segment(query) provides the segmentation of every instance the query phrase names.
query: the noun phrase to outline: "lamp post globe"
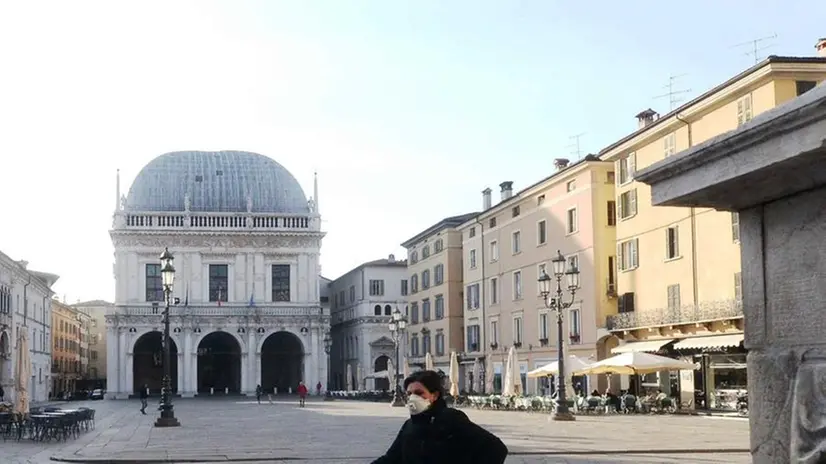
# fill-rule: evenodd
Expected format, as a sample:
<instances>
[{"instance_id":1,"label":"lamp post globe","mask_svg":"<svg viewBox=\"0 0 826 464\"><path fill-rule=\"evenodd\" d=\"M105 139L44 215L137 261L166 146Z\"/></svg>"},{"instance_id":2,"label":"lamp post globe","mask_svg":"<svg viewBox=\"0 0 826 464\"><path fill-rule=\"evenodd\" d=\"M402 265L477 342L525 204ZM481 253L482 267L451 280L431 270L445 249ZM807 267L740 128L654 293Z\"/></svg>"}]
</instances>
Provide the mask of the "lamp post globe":
<instances>
[{"instance_id":1,"label":"lamp post globe","mask_svg":"<svg viewBox=\"0 0 826 464\"><path fill-rule=\"evenodd\" d=\"M172 294L175 275L175 270L172 264L174 257L166 247L160 256L161 266L161 274L163 287L165 306L163 314L163 322L164 326L163 335L163 370L162 393L161 404L160 408L161 412L155 423L155 427L173 427L180 426L180 423L174 414L174 407L171 400L171 361L170 312L170 306L172 299Z\"/></svg>"},{"instance_id":2,"label":"lamp post globe","mask_svg":"<svg viewBox=\"0 0 826 464\"><path fill-rule=\"evenodd\" d=\"M567 260L559 249L556 257L552 259L554 279L550 277L543 268L538 279L540 291L545 307L555 312L557 316L557 340L558 364L557 387L558 392L557 399L558 404L553 419L560 421L574 421L575 417L570 411L566 391L565 380L567 374L565 370L565 358L563 338L563 311L573 306L575 295L580 283L580 273L576 266L571 266L567 269ZM564 294L562 283L562 277L566 277L566 287L570 295L570 301L565 302L563 298ZM556 290L551 289L552 280L556 281Z\"/></svg>"}]
</instances>

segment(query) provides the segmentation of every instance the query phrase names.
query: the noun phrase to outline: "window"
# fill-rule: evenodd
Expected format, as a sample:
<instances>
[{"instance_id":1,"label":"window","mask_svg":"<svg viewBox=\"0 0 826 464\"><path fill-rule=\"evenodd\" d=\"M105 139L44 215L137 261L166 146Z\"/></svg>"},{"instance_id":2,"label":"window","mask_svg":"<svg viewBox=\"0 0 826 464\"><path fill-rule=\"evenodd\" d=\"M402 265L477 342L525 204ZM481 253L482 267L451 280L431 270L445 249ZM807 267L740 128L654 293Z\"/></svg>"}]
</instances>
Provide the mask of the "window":
<instances>
[{"instance_id":1,"label":"window","mask_svg":"<svg viewBox=\"0 0 826 464\"><path fill-rule=\"evenodd\" d=\"M512 208L512 217L518 217L520 214L520 207L517 205Z\"/></svg>"},{"instance_id":2,"label":"window","mask_svg":"<svg viewBox=\"0 0 826 464\"><path fill-rule=\"evenodd\" d=\"M498 241L494 240L495 241L491 241L489 245L490 249L490 262L494 262L498 261L499 257Z\"/></svg>"},{"instance_id":3,"label":"window","mask_svg":"<svg viewBox=\"0 0 826 464\"><path fill-rule=\"evenodd\" d=\"M740 302L742 301L742 283L741 274L742 273L738 272L734 274L734 291L735 301Z\"/></svg>"},{"instance_id":4,"label":"window","mask_svg":"<svg viewBox=\"0 0 826 464\"><path fill-rule=\"evenodd\" d=\"M369 286L370 296L383 296L385 291L384 280L369 280Z\"/></svg>"},{"instance_id":5,"label":"window","mask_svg":"<svg viewBox=\"0 0 826 464\"><path fill-rule=\"evenodd\" d=\"M228 301L227 295L228 283L228 265L224 264L211 264L209 267L209 302L224 302Z\"/></svg>"},{"instance_id":6,"label":"window","mask_svg":"<svg viewBox=\"0 0 826 464\"><path fill-rule=\"evenodd\" d=\"M614 171L608 171L606 174L606 183L611 184L615 184L616 180L615 173Z\"/></svg>"},{"instance_id":7,"label":"window","mask_svg":"<svg viewBox=\"0 0 826 464\"><path fill-rule=\"evenodd\" d=\"M374 308L374 314L375 316L379 316L382 315L382 309L381 305L375 305Z\"/></svg>"},{"instance_id":8,"label":"window","mask_svg":"<svg viewBox=\"0 0 826 464\"><path fill-rule=\"evenodd\" d=\"M608 226L616 226L616 201L607 201L607 222Z\"/></svg>"},{"instance_id":9,"label":"window","mask_svg":"<svg viewBox=\"0 0 826 464\"><path fill-rule=\"evenodd\" d=\"M681 305L680 296L680 286L681 285L677 284L667 286L667 306L669 311L678 311Z\"/></svg>"},{"instance_id":10,"label":"window","mask_svg":"<svg viewBox=\"0 0 826 464\"><path fill-rule=\"evenodd\" d=\"M427 298L422 300L422 304L421 308L422 312L422 323L430 321L431 317L431 305L430 300Z\"/></svg>"},{"instance_id":11,"label":"window","mask_svg":"<svg viewBox=\"0 0 826 464\"><path fill-rule=\"evenodd\" d=\"M618 182L619 180L619 185L623 185L632 181L635 173L636 157L636 153L630 153L629 155L617 161L615 167L615 171L619 173Z\"/></svg>"},{"instance_id":12,"label":"window","mask_svg":"<svg viewBox=\"0 0 826 464\"><path fill-rule=\"evenodd\" d=\"M408 295L408 284L409 284L407 279L402 279L401 282L401 295L404 296Z\"/></svg>"},{"instance_id":13,"label":"window","mask_svg":"<svg viewBox=\"0 0 826 464\"><path fill-rule=\"evenodd\" d=\"M434 253L438 253L442 251L443 249L443 240L441 239L437 239L434 243L433 248L434 246Z\"/></svg>"},{"instance_id":14,"label":"window","mask_svg":"<svg viewBox=\"0 0 826 464\"><path fill-rule=\"evenodd\" d=\"M338 295L338 297L339 305L343 307L344 306L346 305L345 295L345 291L343 290L341 290Z\"/></svg>"},{"instance_id":15,"label":"window","mask_svg":"<svg viewBox=\"0 0 826 464\"><path fill-rule=\"evenodd\" d=\"M537 223L537 245L544 245L547 241L547 225L545 220L542 220Z\"/></svg>"},{"instance_id":16,"label":"window","mask_svg":"<svg viewBox=\"0 0 826 464\"><path fill-rule=\"evenodd\" d=\"M431 353L431 337L429 333L423 333L422 338L422 352L425 356L427 353Z\"/></svg>"},{"instance_id":17,"label":"window","mask_svg":"<svg viewBox=\"0 0 826 464\"><path fill-rule=\"evenodd\" d=\"M418 356L420 355L419 346L419 339L417 334L413 334L411 337L410 344L410 348L411 356Z\"/></svg>"},{"instance_id":18,"label":"window","mask_svg":"<svg viewBox=\"0 0 826 464\"><path fill-rule=\"evenodd\" d=\"M491 345L498 346L499 342L499 328L497 319L492 319L490 322L490 341Z\"/></svg>"},{"instance_id":19,"label":"window","mask_svg":"<svg viewBox=\"0 0 826 464\"><path fill-rule=\"evenodd\" d=\"M796 81L796 95L799 96L813 89L818 84L814 81Z\"/></svg>"},{"instance_id":20,"label":"window","mask_svg":"<svg viewBox=\"0 0 826 464\"><path fill-rule=\"evenodd\" d=\"M467 309L478 309L480 306L479 283L467 285L466 291Z\"/></svg>"},{"instance_id":21,"label":"window","mask_svg":"<svg viewBox=\"0 0 826 464\"><path fill-rule=\"evenodd\" d=\"M471 269L472 269L476 268L477 264L476 259L476 250L472 248L469 252L469 265Z\"/></svg>"},{"instance_id":22,"label":"window","mask_svg":"<svg viewBox=\"0 0 826 464\"><path fill-rule=\"evenodd\" d=\"M419 309L417 301L410 304L410 314L411 324L417 324L419 321Z\"/></svg>"},{"instance_id":23,"label":"window","mask_svg":"<svg viewBox=\"0 0 826 464\"><path fill-rule=\"evenodd\" d=\"M619 219L627 219L637 214L637 189L632 189L621 194L617 205L619 209L618 212Z\"/></svg>"},{"instance_id":24,"label":"window","mask_svg":"<svg viewBox=\"0 0 826 464\"><path fill-rule=\"evenodd\" d=\"M752 98L751 93L737 100L737 117L738 127L746 123L751 120L753 116L752 107Z\"/></svg>"},{"instance_id":25,"label":"window","mask_svg":"<svg viewBox=\"0 0 826 464\"><path fill-rule=\"evenodd\" d=\"M436 347L436 356L440 356L445 354L445 337L443 332L437 332L435 337Z\"/></svg>"},{"instance_id":26,"label":"window","mask_svg":"<svg viewBox=\"0 0 826 464\"><path fill-rule=\"evenodd\" d=\"M471 352L475 352L480 351L480 328L478 324L467 325L466 331L467 351Z\"/></svg>"},{"instance_id":27,"label":"window","mask_svg":"<svg viewBox=\"0 0 826 464\"><path fill-rule=\"evenodd\" d=\"M495 278L491 278L490 283L490 300L491 304L498 304L498 278L493 277Z\"/></svg>"},{"instance_id":28,"label":"window","mask_svg":"<svg viewBox=\"0 0 826 464\"><path fill-rule=\"evenodd\" d=\"M543 312L539 314L539 326L538 328L539 340L542 346L546 346L548 342L549 336L549 316L548 312Z\"/></svg>"},{"instance_id":29,"label":"window","mask_svg":"<svg viewBox=\"0 0 826 464\"><path fill-rule=\"evenodd\" d=\"M475 237L476 233L476 229L475 227L471 227L469 230L469 238L471 238Z\"/></svg>"},{"instance_id":30,"label":"window","mask_svg":"<svg viewBox=\"0 0 826 464\"><path fill-rule=\"evenodd\" d=\"M429 257L430 255L430 249L429 245L425 245L422 249L422 259L425 259Z\"/></svg>"},{"instance_id":31,"label":"window","mask_svg":"<svg viewBox=\"0 0 826 464\"><path fill-rule=\"evenodd\" d=\"M522 281L521 277L522 277L521 271L515 271L513 274L513 299L518 300L522 299Z\"/></svg>"},{"instance_id":32,"label":"window","mask_svg":"<svg viewBox=\"0 0 826 464\"><path fill-rule=\"evenodd\" d=\"M434 285L439 285L443 283L444 281L444 266L443 264L439 264L434 267Z\"/></svg>"},{"instance_id":33,"label":"window","mask_svg":"<svg viewBox=\"0 0 826 464\"><path fill-rule=\"evenodd\" d=\"M354 303L356 294L355 293L355 286L351 285L349 289L349 301L350 303Z\"/></svg>"},{"instance_id":34,"label":"window","mask_svg":"<svg viewBox=\"0 0 826 464\"><path fill-rule=\"evenodd\" d=\"M544 194L537 196L537 206L539 206L543 204L545 200L545 196Z\"/></svg>"},{"instance_id":35,"label":"window","mask_svg":"<svg viewBox=\"0 0 826 464\"><path fill-rule=\"evenodd\" d=\"M608 283L608 288L607 290L610 295L616 295L616 282L615 278L616 270L616 261L614 256L608 256Z\"/></svg>"},{"instance_id":36,"label":"window","mask_svg":"<svg viewBox=\"0 0 826 464\"><path fill-rule=\"evenodd\" d=\"M666 259L674 259L680 257L679 251L679 247L678 226L673 226L666 229Z\"/></svg>"},{"instance_id":37,"label":"window","mask_svg":"<svg viewBox=\"0 0 826 464\"><path fill-rule=\"evenodd\" d=\"M435 319L440 320L444 318L444 298L442 294L436 295L435 300Z\"/></svg>"},{"instance_id":38,"label":"window","mask_svg":"<svg viewBox=\"0 0 826 464\"><path fill-rule=\"evenodd\" d=\"M414 250L412 251L411 251L409 256L409 260L411 264L416 264L414 263L418 262L418 252Z\"/></svg>"},{"instance_id":39,"label":"window","mask_svg":"<svg viewBox=\"0 0 826 464\"><path fill-rule=\"evenodd\" d=\"M579 265L578 256L579 255L572 255L567 257L567 263L566 270L570 270L574 268L578 269L576 270L581 270Z\"/></svg>"},{"instance_id":40,"label":"window","mask_svg":"<svg viewBox=\"0 0 826 464\"><path fill-rule=\"evenodd\" d=\"M569 312L569 337L572 344L581 343L581 326L580 309L571 309Z\"/></svg>"},{"instance_id":41,"label":"window","mask_svg":"<svg viewBox=\"0 0 826 464\"><path fill-rule=\"evenodd\" d=\"M543 272L547 272L547 267L545 263L541 263L537 265L537 279L540 277L542 276ZM537 295L541 296L542 288L542 283L537 280Z\"/></svg>"},{"instance_id":42,"label":"window","mask_svg":"<svg viewBox=\"0 0 826 464\"><path fill-rule=\"evenodd\" d=\"M272 265L272 300L275 302L287 302L291 301L290 288L290 265ZM342 303L344 303L344 298L342 293Z\"/></svg>"},{"instance_id":43,"label":"window","mask_svg":"<svg viewBox=\"0 0 826 464\"><path fill-rule=\"evenodd\" d=\"M670 133L664 137L663 141L664 149L664 156L667 157L674 155L676 152L676 133Z\"/></svg>"},{"instance_id":44,"label":"window","mask_svg":"<svg viewBox=\"0 0 826 464\"><path fill-rule=\"evenodd\" d=\"M430 286L430 270L423 270L421 276L421 286L422 290L428 289Z\"/></svg>"},{"instance_id":45,"label":"window","mask_svg":"<svg viewBox=\"0 0 826 464\"><path fill-rule=\"evenodd\" d=\"M418 276L419 275L415 274L410 277L410 292L414 294L418 292Z\"/></svg>"},{"instance_id":46,"label":"window","mask_svg":"<svg viewBox=\"0 0 826 464\"><path fill-rule=\"evenodd\" d=\"M513 318L513 340L514 344L520 344L521 346L522 340L523 331L522 320L522 316L517 316Z\"/></svg>"},{"instance_id":47,"label":"window","mask_svg":"<svg viewBox=\"0 0 826 464\"><path fill-rule=\"evenodd\" d=\"M512 254L516 254L521 252L521 232L519 231L514 231L512 234Z\"/></svg>"},{"instance_id":48,"label":"window","mask_svg":"<svg viewBox=\"0 0 826 464\"><path fill-rule=\"evenodd\" d=\"M154 263L146 264L145 275L146 280L145 284L146 298L146 302L157 302L165 300L164 299L162 279L160 271L161 267L160 264Z\"/></svg>"},{"instance_id":49,"label":"window","mask_svg":"<svg viewBox=\"0 0 826 464\"><path fill-rule=\"evenodd\" d=\"M385 305L384 310L384 315L387 316L391 316L392 314L392 307L389 305Z\"/></svg>"},{"instance_id":50,"label":"window","mask_svg":"<svg viewBox=\"0 0 826 464\"><path fill-rule=\"evenodd\" d=\"M489 228L493 228L496 227L497 224L496 217L491 217L489 221Z\"/></svg>"},{"instance_id":51,"label":"window","mask_svg":"<svg viewBox=\"0 0 826 464\"><path fill-rule=\"evenodd\" d=\"M625 271L634 269L638 267L638 238L633 239L622 242L618 245L617 256L619 267L620 270Z\"/></svg>"},{"instance_id":52,"label":"window","mask_svg":"<svg viewBox=\"0 0 826 464\"><path fill-rule=\"evenodd\" d=\"M734 242L739 242L740 240L739 214L739 213L735 212L731 212L731 218L732 238Z\"/></svg>"},{"instance_id":53,"label":"window","mask_svg":"<svg viewBox=\"0 0 826 464\"><path fill-rule=\"evenodd\" d=\"M578 231L578 223L577 208L572 208L567 211L567 223L566 228L567 234L571 234Z\"/></svg>"}]
</instances>

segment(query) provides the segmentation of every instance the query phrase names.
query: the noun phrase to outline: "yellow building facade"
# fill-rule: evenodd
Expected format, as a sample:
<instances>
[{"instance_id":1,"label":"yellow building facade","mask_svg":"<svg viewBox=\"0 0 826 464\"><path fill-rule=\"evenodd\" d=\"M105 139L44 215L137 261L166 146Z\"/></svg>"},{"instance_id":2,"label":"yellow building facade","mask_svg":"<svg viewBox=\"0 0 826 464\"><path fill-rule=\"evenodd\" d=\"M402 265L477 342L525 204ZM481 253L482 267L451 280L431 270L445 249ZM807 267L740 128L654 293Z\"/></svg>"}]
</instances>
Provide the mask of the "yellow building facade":
<instances>
[{"instance_id":1,"label":"yellow building facade","mask_svg":"<svg viewBox=\"0 0 826 464\"><path fill-rule=\"evenodd\" d=\"M83 318L78 310L53 298L51 302L52 332L52 394L56 397L75 392L82 377L81 351L83 335Z\"/></svg>"},{"instance_id":2,"label":"yellow building facade","mask_svg":"<svg viewBox=\"0 0 826 464\"><path fill-rule=\"evenodd\" d=\"M700 370L671 375L649 376L640 380L643 387L660 388L675 395L678 389L683 406L706 408L728 408L736 401L736 393L746 387L745 351L742 347L743 317L741 302L739 228L737 214L700 208L652 207L649 186L633 181L635 171L733 129L762 113L809 90L826 78L826 58L770 57L668 114L660 117L650 109L638 114L638 130L601 151L600 158L615 163L617 216L616 245L618 313L608 317L606 327L612 335L600 340L600 359L622 351L645 351L678 356L700 363Z\"/></svg>"}]
</instances>

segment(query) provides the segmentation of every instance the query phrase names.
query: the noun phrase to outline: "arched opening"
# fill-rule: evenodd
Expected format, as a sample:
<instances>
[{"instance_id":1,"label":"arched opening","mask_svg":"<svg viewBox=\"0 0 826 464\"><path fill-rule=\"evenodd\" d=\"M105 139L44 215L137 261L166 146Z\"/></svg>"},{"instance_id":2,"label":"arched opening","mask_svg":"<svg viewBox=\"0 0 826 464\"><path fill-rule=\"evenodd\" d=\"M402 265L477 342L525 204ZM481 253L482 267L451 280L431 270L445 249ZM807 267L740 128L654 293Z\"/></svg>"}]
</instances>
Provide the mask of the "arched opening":
<instances>
[{"instance_id":1,"label":"arched opening","mask_svg":"<svg viewBox=\"0 0 826 464\"><path fill-rule=\"evenodd\" d=\"M301 340L295 335L286 331L279 331L268 336L263 343L261 351L261 385L265 392L286 393L291 390L295 392L299 384L303 379L303 364L304 352Z\"/></svg>"},{"instance_id":2,"label":"arched opening","mask_svg":"<svg viewBox=\"0 0 826 464\"><path fill-rule=\"evenodd\" d=\"M384 315L388 316L392 315L392 309L390 305L385 305L384 310Z\"/></svg>"},{"instance_id":3,"label":"arched opening","mask_svg":"<svg viewBox=\"0 0 826 464\"><path fill-rule=\"evenodd\" d=\"M619 345L619 339L613 335L608 335L601 338L597 341L596 348L597 360L604 360L615 355L610 351ZM616 392L620 391L621 383L621 375L612 375L602 374L597 376L597 389L601 392L603 392L610 387L612 391Z\"/></svg>"},{"instance_id":4,"label":"arched opening","mask_svg":"<svg viewBox=\"0 0 826 464\"><path fill-rule=\"evenodd\" d=\"M382 314L382 309L381 305L375 305L374 308L374 315L379 316Z\"/></svg>"},{"instance_id":5,"label":"arched opening","mask_svg":"<svg viewBox=\"0 0 826 464\"><path fill-rule=\"evenodd\" d=\"M228 333L217 331L204 336L198 345L197 382L197 393L210 393L212 388L215 394L223 394L228 389L228 393L241 393L241 348L235 337Z\"/></svg>"},{"instance_id":6,"label":"arched opening","mask_svg":"<svg viewBox=\"0 0 826 464\"><path fill-rule=\"evenodd\" d=\"M388 378L375 378L375 390L385 391L389 390L389 384L390 386L389 378L392 378L395 374L395 372L388 372L389 362L389 357L382 355L377 358L374 363L374 373L378 372L387 371Z\"/></svg>"},{"instance_id":7,"label":"arched opening","mask_svg":"<svg viewBox=\"0 0 826 464\"><path fill-rule=\"evenodd\" d=\"M163 374L163 334L158 331L152 331L141 336L135 343L133 350L133 391L136 395L145 384L152 393L161 393ZM172 392L178 392L178 349L175 341L170 338L170 375Z\"/></svg>"}]
</instances>

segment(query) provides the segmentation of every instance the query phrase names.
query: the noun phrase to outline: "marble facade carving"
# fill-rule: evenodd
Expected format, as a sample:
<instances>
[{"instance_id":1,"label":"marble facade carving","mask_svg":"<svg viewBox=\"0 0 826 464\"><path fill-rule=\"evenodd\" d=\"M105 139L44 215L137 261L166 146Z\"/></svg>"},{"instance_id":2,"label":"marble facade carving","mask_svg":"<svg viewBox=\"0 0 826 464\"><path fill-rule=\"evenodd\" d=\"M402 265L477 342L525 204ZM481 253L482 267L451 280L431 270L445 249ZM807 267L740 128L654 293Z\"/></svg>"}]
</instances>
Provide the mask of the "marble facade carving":
<instances>
[{"instance_id":1,"label":"marble facade carving","mask_svg":"<svg viewBox=\"0 0 826 464\"><path fill-rule=\"evenodd\" d=\"M826 288L823 284L826 273L826 112L826 86L821 85L794 100L766 112L739 128L654 165L637 174L637 179L652 186L653 205L710 207L739 213L741 242L745 344L748 354L751 454L755 464L812 464L826 461L826 340L823 335L826 324Z\"/></svg>"}]
</instances>

